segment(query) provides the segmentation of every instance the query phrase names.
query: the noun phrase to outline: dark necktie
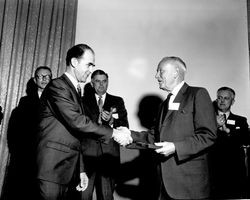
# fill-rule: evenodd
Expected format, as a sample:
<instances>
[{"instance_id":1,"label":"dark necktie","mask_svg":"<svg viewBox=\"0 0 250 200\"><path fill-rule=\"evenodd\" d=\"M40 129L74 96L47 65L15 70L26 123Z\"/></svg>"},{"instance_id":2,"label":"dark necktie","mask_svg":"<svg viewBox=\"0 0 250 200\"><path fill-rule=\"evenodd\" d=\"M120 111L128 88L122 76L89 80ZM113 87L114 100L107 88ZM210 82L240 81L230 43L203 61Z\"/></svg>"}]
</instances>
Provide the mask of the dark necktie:
<instances>
[{"instance_id":1,"label":"dark necktie","mask_svg":"<svg viewBox=\"0 0 250 200\"><path fill-rule=\"evenodd\" d=\"M223 116L225 120L225 124L226 124L227 118L225 113L224 112Z\"/></svg>"},{"instance_id":2,"label":"dark necktie","mask_svg":"<svg viewBox=\"0 0 250 200\"><path fill-rule=\"evenodd\" d=\"M103 102L102 97L100 94L98 101L99 112L98 123L101 124L102 124L101 114L102 112Z\"/></svg>"},{"instance_id":3,"label":"dark necktie","mask_svg":"<svg viewBox=\"0 0 250 200\"><path fill-rule=\"evenodd\" d=\"M79 96L81 97L81 89L80 84L77 84L77 91Z\"/></svg>"},{"instance_id":4,"label":"dark necktie","mask_svg":"<svg viewBox=\"0 0 250 200\"><path fill-rule=\"evenodd\" d=\"M173 93L169 93L166 99L163 104L163 108L162 119L162 123L164 121L166 114L167 116L169 102L170 98L172 94Z\"/></svg>"}]
</instances>

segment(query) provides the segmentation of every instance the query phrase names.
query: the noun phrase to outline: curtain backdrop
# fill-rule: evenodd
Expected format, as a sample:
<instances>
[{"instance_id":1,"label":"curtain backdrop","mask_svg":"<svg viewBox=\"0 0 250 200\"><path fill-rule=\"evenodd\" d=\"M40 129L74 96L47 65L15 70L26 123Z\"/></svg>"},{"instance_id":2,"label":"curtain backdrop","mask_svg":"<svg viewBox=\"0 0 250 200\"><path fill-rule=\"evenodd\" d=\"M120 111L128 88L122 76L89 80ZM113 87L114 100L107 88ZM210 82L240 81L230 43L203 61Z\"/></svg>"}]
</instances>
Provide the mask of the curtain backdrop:
<instances>
[{"instance_id":1,"label":"curtain backdrop","mask_svg":"<svg viewBox=\"0 0 250 200\"><path fill-rule=\"evenodd\" d=\"M248 26L248 41L249 55L249 59L250 57L250 4L249 0L247 0L247 12ZM249 63L249 73L250 71L250 62ZM250 80L250 72L249 74L249 82ZM250 126L249 129L250 131ZM250 61L250 59L248 60Z\"/></svg>"},{"instance_id":2,"label":"curtain backdrop","mask_svg":"<svg viewBox=\"0 0 250 200\"><path fill-rule=\"evenodd\" d=\"M60 75L66 70L65 59L67 50L74 44L75 38L75 31L77 11L77 0L0 0L0 76L0 104L3 109L4 117L0 127L0 193L1 195L5 174L7 170L9 155L6 136L9 118L12 110L16 107L21 97L25 95L26 83L33 75L36 68L40 65L46 65L50 67L55 78ZM18 134L26 134L24 133L15 133Z\"/></svg>"}]
</instances>

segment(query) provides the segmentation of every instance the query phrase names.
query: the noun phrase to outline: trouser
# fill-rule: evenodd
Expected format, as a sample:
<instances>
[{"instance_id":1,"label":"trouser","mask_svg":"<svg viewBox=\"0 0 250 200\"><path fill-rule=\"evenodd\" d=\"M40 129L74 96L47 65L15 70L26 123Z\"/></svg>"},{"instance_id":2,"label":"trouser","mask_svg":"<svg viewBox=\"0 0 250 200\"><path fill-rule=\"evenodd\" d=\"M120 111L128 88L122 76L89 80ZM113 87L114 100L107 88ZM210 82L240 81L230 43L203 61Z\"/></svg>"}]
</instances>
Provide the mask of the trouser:
<instances>
[{"instance_id":1,"label":"trouser","mask_svg":"<svg viewBox=\"0 0 250 200\"><path fill-rule=\"evenodd\" d=\"M80 197L80 192L78 192L73 184L64 185L48 181L38 179L38 190L39 200L66 200L79 199Z\"/></svg>"},{"instance_id":2,"label":"trouser","mask_svg":"<svg viewBox=\"0 0 250 200\"><path fill-rule=\"evenodd\" d=\"M168 194L166 191L166 190L164 186L163 181L161 181L160 186L160 191L158 200L171 200L172 199Z\"/></svg>"},{"instance_id":3,"label":"trouser","mask_svg":"<svg viewBox=\"0 0 250 200\"><path fill-rule=\"evenodd\" d=\"M88 186L86 190L82 192L81 196L82 196L81 200L92 200L93 193L94 189L95 188L97 200L112 200L114 199L113 195L115 186L115 182L114 179L108 176L104 176L95 172L89 178L89 182Z\"/></svg>"}]
</instances>

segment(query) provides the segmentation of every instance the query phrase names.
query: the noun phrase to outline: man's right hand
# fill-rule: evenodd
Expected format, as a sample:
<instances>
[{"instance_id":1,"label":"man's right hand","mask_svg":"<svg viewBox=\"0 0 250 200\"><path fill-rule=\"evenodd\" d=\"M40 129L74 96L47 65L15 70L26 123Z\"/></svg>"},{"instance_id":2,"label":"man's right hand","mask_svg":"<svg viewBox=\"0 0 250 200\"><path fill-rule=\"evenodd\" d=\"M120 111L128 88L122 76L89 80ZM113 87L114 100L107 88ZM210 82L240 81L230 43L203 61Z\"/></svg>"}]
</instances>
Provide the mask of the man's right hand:
<instances>
[{"instance_id":1,"label":"man's right hand","mask_svg":"<svg viewBox=\"0 0 250 200\"><path fill-rule=\"evenodd\" d=\"M222 115L218 115L216 116L217 124L220 130L225 132L228 133L230 132L230 129L226 127L226 120L224 116Z\"/></svg>"},{"instance_id":2,"label":"man's right hand","mask_svg":"<svg viewBox=\"0 0 250 200\"><path fill-rule=\"evenodd\" d=\"M226 120L224 116L222 115L217 115L216 118L218 127L223 127L221 126L225 125Z\"/></svg>"},{"instance_id":3,"label":"man's right hand","mask_svg":"<svg viewBox=\"0 0 250 200\"><path fill-rule=\"evenodd\" d=\"M80 173L80 184L77 185L76 190L78 191L82 191L87 190L85 189L89 186L88 185L89 180L87 174L85 172L81 172L83 173Z\"/></svg>"},{"instance_id":4,"label":"man's right hand","mask_svg":"<svg viewBox=\"0 0 250 200\"><path fill-rule=\"evenodd\" d=\"M113 134L112 136L116 142L118 142L121 146L125 146L133 142L133 139L132 139L130 130L126 127L118 127L117 129L113 129Z\"/></svg>"}]
</instances>

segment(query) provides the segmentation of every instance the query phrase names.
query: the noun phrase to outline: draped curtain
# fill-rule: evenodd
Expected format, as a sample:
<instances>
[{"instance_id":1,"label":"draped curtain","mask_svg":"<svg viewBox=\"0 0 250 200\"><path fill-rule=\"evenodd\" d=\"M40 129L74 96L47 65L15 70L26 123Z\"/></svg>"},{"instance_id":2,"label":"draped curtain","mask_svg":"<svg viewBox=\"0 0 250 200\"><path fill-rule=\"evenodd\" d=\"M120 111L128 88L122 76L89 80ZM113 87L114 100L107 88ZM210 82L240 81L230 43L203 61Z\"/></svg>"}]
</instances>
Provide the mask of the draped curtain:
<instances>
[{"instance_id":1,"label":"draped curtain","mask_svg":"<svg viewBox=\"0 0 250 200\"><path fill-rule=\"evenodd\" d=\"M248 26L248 41L249 55L249 59L250 57L250 4L249 0L247 0L247 12ZM250 80L250 58L249 60L249 82ZM250 126L249 129L250 131Z\"/></svg>"},{"instance_id":2,"label":"draped curtain","mask_svg":"<svg viewBox=\"0 0 250 200\"><path fill-rule=\"evenodd\" d=\"M0 126L0 193L1 195L5 175L8 165L9 155L7 141L7 133L8 121L12 111L17 105L21 97L25 95L26 83L33 75L36 68L41 65L46 65L50 67L55 78L60 75L66 70L65 59L67 50L74 44L75 38L76 19L77 13L77 0L0 0L0 87L0 106L2 106L4 117ZM26 134L24 133L15 133L18 134Z\"/></svg>"}]
</instances>

